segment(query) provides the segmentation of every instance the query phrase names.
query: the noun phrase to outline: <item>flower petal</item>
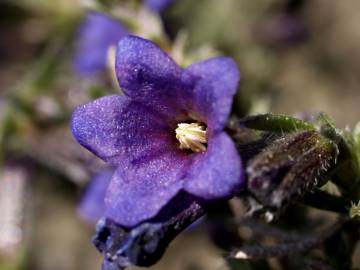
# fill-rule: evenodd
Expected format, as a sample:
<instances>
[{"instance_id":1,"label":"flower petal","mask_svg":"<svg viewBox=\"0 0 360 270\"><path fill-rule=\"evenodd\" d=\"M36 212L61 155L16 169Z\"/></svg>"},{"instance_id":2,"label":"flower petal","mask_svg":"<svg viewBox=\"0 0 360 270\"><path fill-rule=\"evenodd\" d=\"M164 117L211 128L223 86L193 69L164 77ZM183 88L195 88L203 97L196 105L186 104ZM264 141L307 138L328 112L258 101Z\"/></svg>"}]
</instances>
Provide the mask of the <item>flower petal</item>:
<instances>
[{"instance_id":1,"label":"flower petal","mask_svg":"<svg viewBox=\"0 0 360 270\"><path fill-rule=\"evenodd\" d=\"M117 42L129 32L122 26L120 22L100 12L90 12L86 17L84 22L80 26L78 37L78 44L74 64L77 72L83 75L91 75L105 70L107 66L108 51L111 46L116 46Z\"/></svg>"},{"instance_id":2,"label":"flower petal","mask_svg":"<svg viewBox=\"0 0 360 270\"><path fill-rule=\"evenodd\" d=\"M170 6L176 0L146 0L146 5L152 9L154 11L160 13Z\"/></svg>"},{"instance_id":3,"label":"flower petal","mask_svg":"<svg viewBox=\"0 0 360 270\"><path fill-rule=\"evenodd\" d=\"M245 183L241 159L237 151L233 142L228 135L224 133L220 133L210 140L207 151L200 154L196 154L193 158L190 170L184 182L184 189L188 192L194 195L207 200L211 200L231 197L240 190Z\"/></svg>"},{"instance_id":4,"label":"flower petal","mask_svg":"<svg viewBox=\"0 0 360 270\"><path fill-rule=\"evenodd\" d=\"M237 64L231 58L223 57L218 57L191 65L184 71L183 78L184 83L193 81L192 83L193 93L191 109L198 118L208 124L208 127L213 131L219 131L223 129L229 115L231 108L233 97L236 92L240 76L239 70Z\"/></svg>"},{"instance_id":5,"label":"flower petal","mask_svg":"<svg viewBox=\"0 0 360 270\"><path fill-rule=\"evenodd\" d=\"M139 163L127 164L126 167L119 167L115 173L110 185L105 199L106 209L106 216L112 219L122 226L131 227L136 225L141 222L149 219L157 215L162 208L181 190L183 182L182 179L185 173L186 159L174 154L169 151L146 161L146 163L141 162Z\"/></svg>"},{"instance_id":6,"label":"flower petal","mask_svg":"<svg viewBox=\"0 0 360 270\"><path fill-rule=\"evenodd\" d=\"M108 187L113 174L114 174L114 169L107 168L99 171L91 180L84 194L79 207L79 212L82 218L86 221L90 223L95 224L100 218L104 216L105 212L105 202L104 202L106 191Z\"/></svg>"},{"instance_id":7,"label":"flower petal","mask_svg":"<svg viewBox=\"0 0 360 270\"><path fill-rule=\"evenodd\" d=\"M147 107L132 101L125 96L118 96L114 95L101 98L77 108L74 113L72 119L72 131L74 136L80 144L101 158L115 165L119 165L125 162L132 162L135 160L143 160L151 156L156 156L156 154L172 150L176 142L164 120L158 115Z\"/></svg>"},{"instance_id":8,"label":"flower petal","mask_svg":"<svg viewBox=\"0 0 360 270\"><path fill-rule=\"evenodd\" d=\"M141 102L155 108L164 115L177 115L181 109L183 100L186 99L186 93L181 85L181 76L182 70L164 51L151 41L133 36L127 36L120 41L118 45L116 61L116 73L121 87L125 94L134 100Z\"/></svg>"}]
</instances>

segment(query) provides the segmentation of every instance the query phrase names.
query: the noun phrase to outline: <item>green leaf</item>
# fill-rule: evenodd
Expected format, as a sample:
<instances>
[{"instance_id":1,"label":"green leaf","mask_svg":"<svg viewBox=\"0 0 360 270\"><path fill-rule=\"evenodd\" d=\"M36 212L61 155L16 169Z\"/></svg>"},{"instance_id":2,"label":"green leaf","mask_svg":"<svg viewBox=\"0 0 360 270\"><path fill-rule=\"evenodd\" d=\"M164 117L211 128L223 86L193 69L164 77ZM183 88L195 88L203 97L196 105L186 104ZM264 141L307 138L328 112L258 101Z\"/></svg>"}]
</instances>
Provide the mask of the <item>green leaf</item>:
<instances>
[{"instance_id":1,"label":"green leaf","mask_svg":"<svg viewBox=\"0 0 360 270\"><path fill-rule=\"evenodd\" d=\"M274 114L268 113L270 114L264 114L252 116L245 117L239 120L239 125L244 127L253 129L257 130L273 132L280 133L286 133L300 131L311 130L315 130L315 126L311 123L289 116L280 114Z\"/></svg>"}]
</instances>

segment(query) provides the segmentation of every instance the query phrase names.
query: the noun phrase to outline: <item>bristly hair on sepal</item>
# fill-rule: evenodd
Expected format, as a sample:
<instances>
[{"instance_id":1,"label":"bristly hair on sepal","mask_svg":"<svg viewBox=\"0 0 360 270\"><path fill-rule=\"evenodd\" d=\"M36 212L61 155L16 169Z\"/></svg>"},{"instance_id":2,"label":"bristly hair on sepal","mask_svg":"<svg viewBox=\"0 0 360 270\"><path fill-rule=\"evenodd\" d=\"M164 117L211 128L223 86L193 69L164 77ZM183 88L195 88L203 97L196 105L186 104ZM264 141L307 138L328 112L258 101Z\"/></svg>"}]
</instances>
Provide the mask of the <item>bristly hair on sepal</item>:
<instances>
[{"instance_id":1,"label":"bristly hair on sepal","mask_svg":"<svg viewBox=\"0 0 360 270\"><path fill-rule=\"evenodd\" d=\"M248 189L253 199L249 201L253 212L264 211L266 220L270 221L279 213L285 209L290 203L294 202L306 192L310 191L316 186L321 186L324 182L326 173L331 166L335 164L338 153L337 145L317 132L312 130L287 134L276 140L247 163L246 168L248 179Z\"/></svg>"}]
</instances>

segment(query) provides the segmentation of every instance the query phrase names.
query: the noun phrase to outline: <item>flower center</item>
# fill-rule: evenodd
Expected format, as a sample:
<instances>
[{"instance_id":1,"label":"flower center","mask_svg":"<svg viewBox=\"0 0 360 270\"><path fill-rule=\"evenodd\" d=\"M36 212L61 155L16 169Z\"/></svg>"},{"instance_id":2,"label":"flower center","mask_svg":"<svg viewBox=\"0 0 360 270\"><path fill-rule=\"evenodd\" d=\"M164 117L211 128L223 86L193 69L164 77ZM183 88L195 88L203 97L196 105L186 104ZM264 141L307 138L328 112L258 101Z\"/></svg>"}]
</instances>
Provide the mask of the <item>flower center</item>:
<instances>
[{"instance_id":1,"label":"flower center","mask_svg":"<svg viewBox=\"0 0 360 270\"><path fill-rule=\"evenodd\" d=\"M207 135L207 131L206 126L203 125L199 123L190 123L192 124L184 123L179 123L178 126L175 131L177 140L180 142L180 149L190 149L195 152L202 152L206 151Z\"/></svg>"}]
</instances>

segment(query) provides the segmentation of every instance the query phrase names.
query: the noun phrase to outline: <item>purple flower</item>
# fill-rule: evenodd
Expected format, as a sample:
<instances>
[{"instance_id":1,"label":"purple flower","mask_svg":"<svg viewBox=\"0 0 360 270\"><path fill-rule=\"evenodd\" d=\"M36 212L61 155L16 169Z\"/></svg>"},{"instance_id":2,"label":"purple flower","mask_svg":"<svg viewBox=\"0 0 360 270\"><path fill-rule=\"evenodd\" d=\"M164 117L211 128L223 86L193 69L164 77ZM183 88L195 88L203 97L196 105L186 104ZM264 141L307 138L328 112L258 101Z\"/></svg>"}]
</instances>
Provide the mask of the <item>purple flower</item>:
<instances>
[{"instance_id":1,"label":"purple flower","mask_svg":"<svg viewBox=\"0 0 360 270\"><path fill-rule=\"evenodd\" d=\"M156 12L161 13L163 11L175 2L175 0L146 0L146 5L150 8Z\"/></svg>"},{"instance_id":2,"label":"purple flower","mask_svg":"<svg viewBox=\"0 0 360 270\"><path fill-rule=\"evenodd\" d=\"M244 185L243 171L240 157L231 139L223 130L227 120L239 79L239 72L236 64L232 59L224 57L215 58L194 64L184 70L177 65L168 55L152 42L135 36L128 36L119 41L116 60L116 72L121 87L126 95L120 96L114 95L101 98L76 109L72 119L72 131L79 143L104 160L117 167L106 195L106 216L121 225L131 227L153 217L173 198L180 192L184 191L204 200L214 200L231 197Z\"/></svg>"},{"instance_id":3,"label":"purple flower","mask_svg":"<svg viewBox=\"0 0 360 270\"><path fill-rule=\"evenodd\" d=\"M109 168L105 168L96 173L92 179L84 194L79 207L79 213L82 218L86 221L91 224L95 224L100 218L104 216L105 210L105 204L104 200L106 192L113 174L114 170Z\"/></svg>"},{"instance_id":4,"label":"purple flower","mask_svg":"<svg viewBox=\"0 0 360 270\"><path fill-rule=\"evenodd\" d=\"M120 22L103 13L93 11L88 14L80 26L78 34L78 39L77 50L75 56L75 68L78 73L82 75L92 75L106 70L108 63L108 59L109 49L113 46L115 47L118 41L123 37L129 33Z\"/></svg>"}]
</instances>

